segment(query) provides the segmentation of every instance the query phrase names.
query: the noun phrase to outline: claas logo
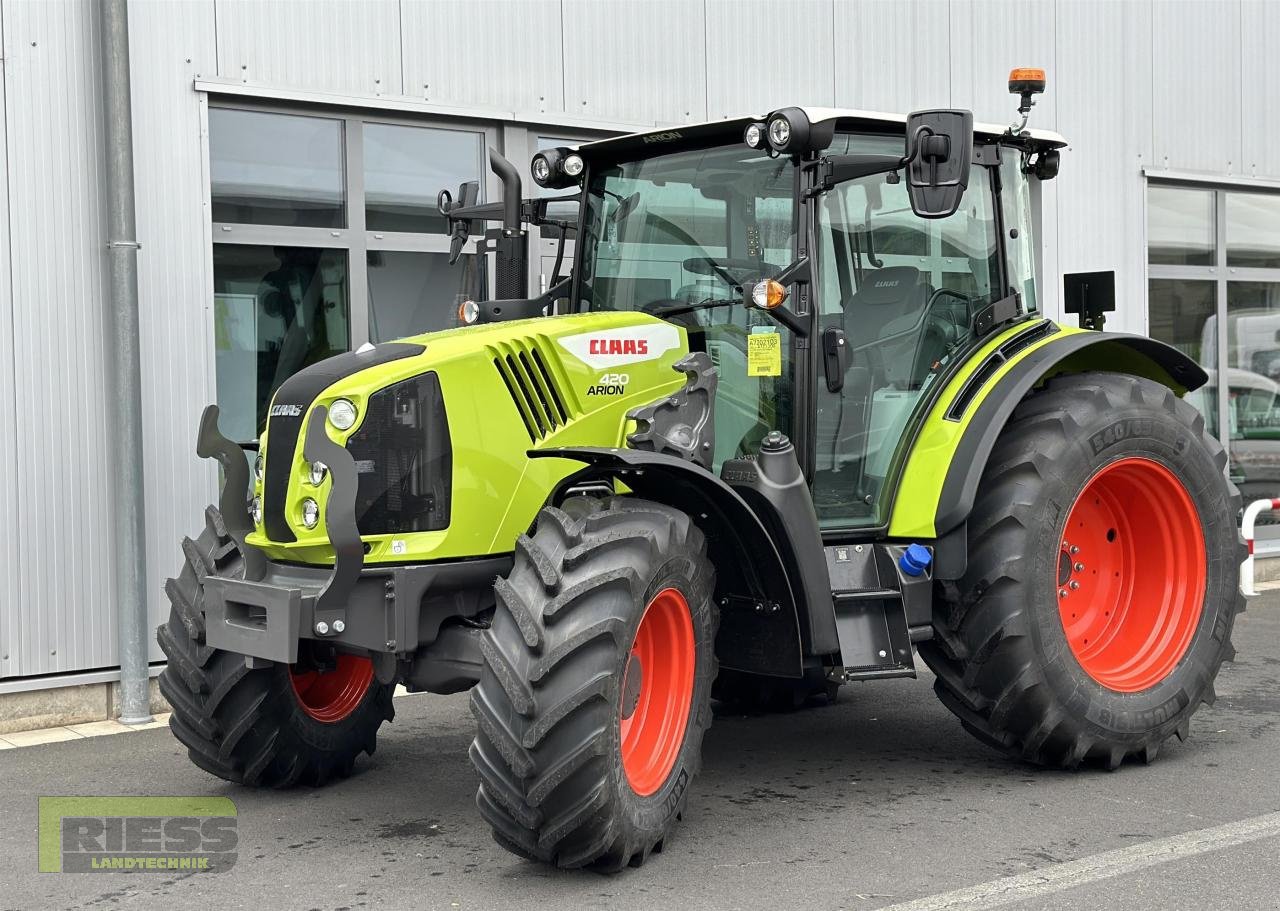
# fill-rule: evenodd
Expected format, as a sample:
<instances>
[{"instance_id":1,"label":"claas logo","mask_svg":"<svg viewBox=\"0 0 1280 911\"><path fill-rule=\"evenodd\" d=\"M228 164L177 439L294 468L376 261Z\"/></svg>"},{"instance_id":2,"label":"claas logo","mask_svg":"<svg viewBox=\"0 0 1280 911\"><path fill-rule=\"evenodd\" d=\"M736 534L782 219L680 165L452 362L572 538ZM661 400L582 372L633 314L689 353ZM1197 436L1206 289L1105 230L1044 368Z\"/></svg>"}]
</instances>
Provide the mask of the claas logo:
<instances>
[{"instance_id":1,"label":"claas logo","mask_svg":"<svg viewBox=\"0 0 1280 911\"><path fill-rule=\"evenodd\" d=\"M648 339L591 338L589 342L588 352L592 355L647 355L649 352Z\"/></svg>"}]
</instances>

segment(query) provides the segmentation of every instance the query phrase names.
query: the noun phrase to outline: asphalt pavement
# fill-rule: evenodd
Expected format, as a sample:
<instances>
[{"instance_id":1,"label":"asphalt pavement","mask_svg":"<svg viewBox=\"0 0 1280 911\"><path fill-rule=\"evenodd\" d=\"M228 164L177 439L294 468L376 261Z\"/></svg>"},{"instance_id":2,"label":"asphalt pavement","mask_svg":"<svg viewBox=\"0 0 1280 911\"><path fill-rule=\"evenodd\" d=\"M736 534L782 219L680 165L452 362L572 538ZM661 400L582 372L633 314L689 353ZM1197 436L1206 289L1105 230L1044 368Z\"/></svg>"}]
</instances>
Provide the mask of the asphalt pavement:
<instances>
[{"instance_id":1,"label":"asphalt pavement","mask_svg":"<svg viewBox=\"0 0 1280 911\"><path fill-rule=\"evenodd\" d=\"M373 758L362 757L352 778L321 790L250 791L222 782L195 768L166 729L1 751L0 768L0 908L333 909L555 909L907 908L918 911L970 908L1278 909L1280 897L1280 592L1254 599L1236 626L1237 659L1218 678L1218 703L1195 714L1190 741L1168 743L1154 764L1074 772L1048 772L1005 759L969 736L934 697L929 677L846 686L839 704L771 717L718 716L706 740L704 767L678 835L644 867L615 876L557 871L517 859L496 846L473 806L476 781L465 754L473 731L465 697L403 696ZM226 873L37 873L37 796L67 794L228 796L238 806L239 859Z\"/></svg>"}]
</instances>

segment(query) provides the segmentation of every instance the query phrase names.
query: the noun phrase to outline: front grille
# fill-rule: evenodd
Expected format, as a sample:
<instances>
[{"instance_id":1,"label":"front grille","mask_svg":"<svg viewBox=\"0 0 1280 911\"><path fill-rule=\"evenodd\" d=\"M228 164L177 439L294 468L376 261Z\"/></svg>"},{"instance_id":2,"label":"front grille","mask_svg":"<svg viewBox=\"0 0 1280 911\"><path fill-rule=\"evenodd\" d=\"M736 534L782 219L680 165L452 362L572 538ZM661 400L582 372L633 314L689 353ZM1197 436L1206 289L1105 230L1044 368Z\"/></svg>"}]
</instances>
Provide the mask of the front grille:
<instances>
[{"instance_id":1,"label":"front grille","mask_svg":"<svg viewBox=\"0 0 1280 911\"><path fill-rule=\"evenodd\" d=\"M451 501L452 455L448 425L438 377L432 372L381 389L370 396L361 426L348 440L346 447L355 461L359 479L355 507L357 526L362 535L389 534L441 530L449 526Z\"/></svg>"},{"instance_id":2,"label":"front grille","mask_svg":"<svg viewBox=\"0 0 1280 911\"><path fill-rule=\"evenodd\" d=\"M490 348L494 365L517 409L531 441L538 441L568 423L573 413L573 408L555 378L549 363L535 343L513 342Z\"/></svg>"}]
</instances>

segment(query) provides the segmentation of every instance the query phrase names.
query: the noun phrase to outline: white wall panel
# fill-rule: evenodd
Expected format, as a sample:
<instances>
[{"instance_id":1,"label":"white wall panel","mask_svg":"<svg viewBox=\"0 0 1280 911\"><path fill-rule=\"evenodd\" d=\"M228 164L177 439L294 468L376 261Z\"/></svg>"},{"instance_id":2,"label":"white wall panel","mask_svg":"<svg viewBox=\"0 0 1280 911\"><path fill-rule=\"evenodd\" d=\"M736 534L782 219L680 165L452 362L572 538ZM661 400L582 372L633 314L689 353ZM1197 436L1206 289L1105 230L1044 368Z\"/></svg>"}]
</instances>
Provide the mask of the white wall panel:
<instances>
[{"instance_id":1,"label":"white wall panel","mask_svg":"<svg viewBox=\"0 0 1280 911\"><path fill-rule=\"evenodd\" d=\"M745 113L765 113L778 107L790 105L834 105L834 68L832 20L834 0L791 0L782 4L773 0L707 0L706 11L707 116L713 118Z\"/></svg>"},{"instance_id":2,"label":"white wall panel","mask_svg":"<svg viewBox=\"0 0 1280 911\"><path fill-rule=\"evenodd\" d=\"M10 236L14 343L12 366L18 390L12 432L21 445L17 457L17 508L4 518L17 521L4 532L20 539L17 628L10 630L22 675L113 665L115 646L114 572L106 492L112 482L106 470L104 313L105 229L99 201L103 179L96 3L27 3L6 1L3 5L10 224L21 227Z\"/></svg>"},{"instance_id":3,"label":"white wall panel","mask_svg":"<svg viewBox=\"0 0 1280 911\"><path fill-rule=\"evenodd\" d=\"M905 3L835 0L833 20L835 88L835 105L873 111L900 112L931 107L946 107L949 103L951 38L948 0L921 0Z\"/></svg>"},{"instance_id":4,"label":"white wall panel","mask_svg":"<svg viewBox=\"0 0 1280 911\"><path fill-rule=\"evenodd\" d=\"M560 0L403 0L401 11L403 43L403 94L454 105L479 105L515 111L544 113L564 111L561 10Z\"/></svg>"},{"instance_id":5,"label":"white wall panel","mask_svg":"<svg viewBox=\"0 0 1280 911\"><path fill-rule=\"evenodd\" d=\"M1058 55L1049 86L1057 107L1057 127L1072 145L1064 152L1060 176L1051 184L1059 200L1056 247L1060 272L1117 269L1118 312L1109 318L1108 329L1145 332L1145 179L1141 170L1152 163L1152 89L1151 2L1070 1L1058 4ZM1053 276L1056 292L1061 283Z\"/></svg>"},{"instance_id":6,"label":"white wall panel","mask_svg":"<svg viewBox=\"0 0 1280 911\"><path fill-rule=\"evenodd\" d=\"M705 21L703 3L680 0L563 0L565 106L569 115L608 120L684 122L706 120Z\"/></svg>"},{"instance_id":7,"label":"white wall panel","mask_svg":"<svg viewBox=\"0 0 1280 911\"><path fill-rule=\"evenodd\" d=\"M196 74L213 72L216 62L213 0L182 3L131 3L129 9L133 123L139 252L139 280L145 457L147 584L152 629L167 617L168 603L162 590L164 580L181 566L180 539L200 530L204 508L216 494L216 470L210 461L199 459L194 453L196 425L203 406L215 400L209 261L200 97L191 86ZM151 641L151 660L164 660L158 646Z\"/></svg>"},{"instance_id":8,"label":"white wall panel","mask_svg":"<svg viewBox=\"0 0 1280 911\"><path fill-rule=\"evenodd\" d=\"M1154 90L1153 123L1154 152L1157 166L1171 169L1204 170L1227 174L1241 174L1241 37L1240 4L1235 0L1189 0L1177 3L1155 2L1152 33ZM1265 62L1270 65L1271 48ZM1274 81L1273 69L1267 76Z\"/></svg>"},{"instance_id":9,"label":"white wall panel","mask_svg":"<svg viewBox=\"0 0 1280 911\"><path fill-rule=\"evenodd\" d=\"M1274 56L1280 45L1280 4L1272 0L1247 0L1242 5L1240 64L1241 74L1243 172L1251 177L1280 178L1280 81L1277 77Z\"/></svg>"},{"instance_id":10,"label":"white wall panel","mask_svg":"<svg viewBox=\"0 0 1280 911\"><path fill-rule=\"evenodd\" d=\"M18 479L15 472L17 457L17 439L13 433L0 434L0 517L9 530L0 536L0 679L21 674L20 654L14 638L19 624L19 571L21 564L21 535L16 533ZM13 325L12 271L10 248L6 111L6 69L10 51L5 39L4 8L0 4L0 427L13 428L15 424L15 380L12 331Z\"/></svg>"},{"instance_id":11,"label":"white wall panel","mask_svg":"<svg viewBox=\"0 0 1280 911\"><path fill-rule=\"evenodd\" d=\"M219 75L244 81L307 89L396 95L402 93L401 76L400 13L398 0L307 0L216 0L216 30Z\"/></svg>"},{"instance_id":12,"label":"white wall panel","mask_svg":"<svg viewBox=\"0 0 1280 911\"><path fill-rule=\"evenodd\" d=\"M1012 122L1019 101L1006 90L1010 69L1022 66L1043 68L1047 71L1049 90L1038 98L1033 114L1033 125L1045 128L1054 128L1057 99L1055 95L1056 9L1060 0L952 0L950 7L951 51L951 106L972 109L978 121L1001 123Z\"/></svg>"}]
</instances>

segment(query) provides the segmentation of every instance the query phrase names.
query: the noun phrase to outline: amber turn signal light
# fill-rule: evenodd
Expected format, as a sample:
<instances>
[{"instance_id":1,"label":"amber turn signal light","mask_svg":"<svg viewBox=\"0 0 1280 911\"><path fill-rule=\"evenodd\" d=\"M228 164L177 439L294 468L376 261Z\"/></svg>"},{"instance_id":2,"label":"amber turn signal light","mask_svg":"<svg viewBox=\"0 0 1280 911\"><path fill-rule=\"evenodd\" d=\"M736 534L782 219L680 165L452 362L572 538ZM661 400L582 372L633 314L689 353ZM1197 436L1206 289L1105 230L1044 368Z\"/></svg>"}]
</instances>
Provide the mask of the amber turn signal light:
<instances>
[{"instance_id":1,"label":"amber turn signal light","mask_svg":"<svg viewBox=\"0 0 1280 911\"><path fill-rule=\"evenodd\" d=\"M785 287L774 279L767 279L757 283L753 288L751 296L752 302L758 308L772 310L784 303L787 297L787 291Z\"/></svg>"}]
</instances>

